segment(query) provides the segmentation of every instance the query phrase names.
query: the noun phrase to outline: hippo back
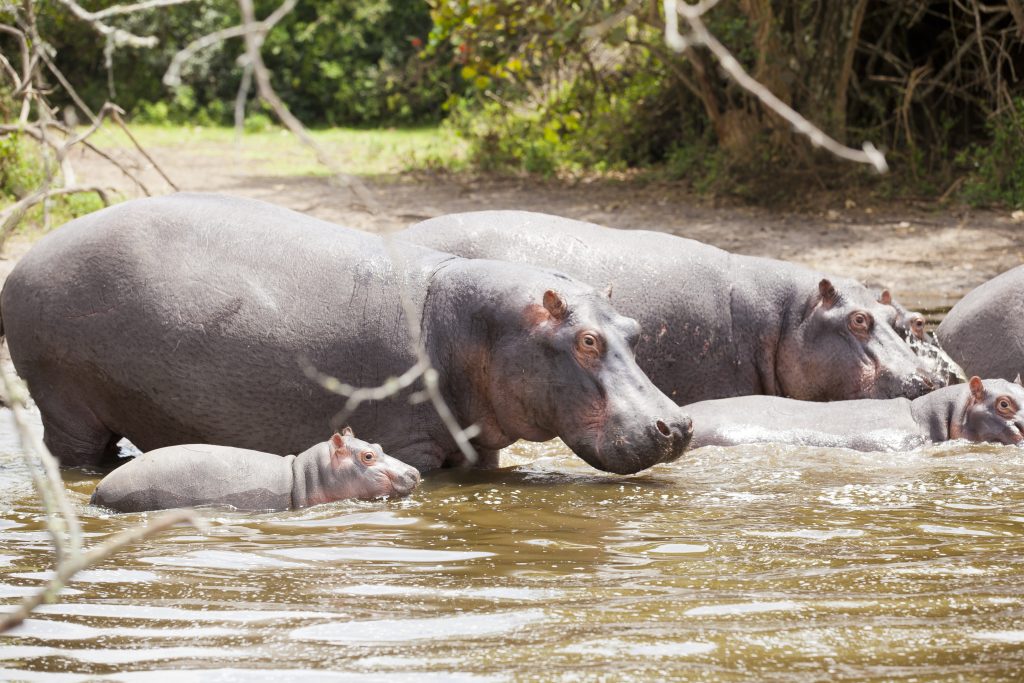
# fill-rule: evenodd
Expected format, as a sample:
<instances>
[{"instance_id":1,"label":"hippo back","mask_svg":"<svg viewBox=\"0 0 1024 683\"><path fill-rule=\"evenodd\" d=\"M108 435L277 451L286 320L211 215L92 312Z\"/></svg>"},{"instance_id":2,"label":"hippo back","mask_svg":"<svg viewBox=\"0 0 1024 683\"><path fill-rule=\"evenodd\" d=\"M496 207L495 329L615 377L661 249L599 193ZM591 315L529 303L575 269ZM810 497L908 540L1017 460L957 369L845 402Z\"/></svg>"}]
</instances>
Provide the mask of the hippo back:
<instances>
[{"instance_id":1,"label":"hippo back","mask_svg":"<svg viewBox=\"0 0 1024 683\"><path fill-rule=\"evenodd\" d=\"M1024 266L1018 266L975 288L951 309L936 331L936 335L946 352L962 366L967 375L976 375L986 378L1000 378L1012 381L1020 373L1024 372L1024 283Z\"/></svg>"},{"instance_id":2,"label":"hippo back","mask_svg":"<svg viewBox=\"0 0 1024 683\"><path fill-rule=\"evenodd\" d=\"M98 484L90 503L123 512L133 512L208 505L232 506L242 510L282 510L292 507L293 474L292 467L295 456L281 457L267 453L228 447L197 444L168 447L148 452L115 469Z\"/></svg>"},{"instance_id":3,"label":"hippo back","mask_svg":"<svg viewBox=\"0 0 1024 683\"><path fill-rule=\"evenodd\" d=\"M866 399L817 403L772 396L743 396L695 403L686 407L694 421L695 430L692 444L694 448L712 445L725 446L758 443L772 443L831 448L845 448L864 451L887 451L906 450L923 444L926 440L911 411L911 401L904 398L881 400Z\"/></svg>"},{"instance_id":4,"label":"hippo back","mask_svg":"<svg viewBox=\"0 0 1024 683\"><path fill-rule=\"evenodd\" d=\"M799 315L817 291L823 275L805 267L778 260L734 254L697 241L660 232L617 229L551 215L522 211L481 211L437 217L415 225L398 234L401 239L469 258L490 258L557 268L598 288L609 286L612 303L621 313L640 322L643 334L636 350L637 362L659 389L682 406L697 401L740 395L781 393L773 358L778 348L780 330ZM875 300L862 284L843 278L832 278L837 288ZM909 348L902 352L911 359Z\"/></svg>"},{"instance_id":5,"label":"hippo back","mask_svg":"<svg viewBox=\"0 0 1024 683\"><path fill-rule=\"evenodd\" d=\"M750 311L736 310L732 289L743 285L726 281L741 266L729 252L691 240L657 232L638 230L624 231L551 215L521 211L482 211L440 217L420 223L398 234L403 239L468 258L490 258L559 269L598 288L609 287L612 303L622 314L637 319L643 332L637 350L637 361L658 388L682 406L696 400L735 395L734 387L759 383L751 368L731 361L749 350L736 347L744 341L734 333L734 318L750 318ZM772 275L768 273L763 283L770 289Z\"/></svg>"}]
</instances>

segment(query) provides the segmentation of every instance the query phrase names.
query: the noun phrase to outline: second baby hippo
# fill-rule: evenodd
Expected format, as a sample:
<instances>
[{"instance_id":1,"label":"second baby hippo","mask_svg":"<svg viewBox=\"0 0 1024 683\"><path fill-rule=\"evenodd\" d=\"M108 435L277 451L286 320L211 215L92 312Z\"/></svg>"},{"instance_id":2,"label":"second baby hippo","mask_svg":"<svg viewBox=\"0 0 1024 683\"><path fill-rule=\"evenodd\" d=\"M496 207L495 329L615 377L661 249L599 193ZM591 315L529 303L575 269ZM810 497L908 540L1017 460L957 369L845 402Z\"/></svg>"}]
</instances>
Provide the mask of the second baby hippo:
<instances>
[{"instance_id":1,"label":"second baby hippo","mask_svg":"<svg viewBox=\"0 0 1024 683\"><path fill-rule=\"evenodd\" d=\"M377 444L370 444L355 437L351 429L346 427L343 431L297 455L280 456L252 450L203 444L171 446L150 451L119 467L99 482L90 502L120 512L132 512L207 505L226 505L249 511L287 510L347 499L397 498L408 495L421 479L415 468L385 454Z\"/></svg>"},{"instance_id":2,"label":"second baby hippo","mask_svg":"<svg viewBox=\"0 0 1024 683\"><path fill-rule=\"evenodd\" d=\"M1024 387L1019 383L996 379L982 380L975 376L968 383L944 387L912 401L904 398L881 400L866 399L817 403L770 396L746 396L700 402L687 406L695 427L691 448L712 445L724 446L756 443L778 443L824 447L838 447L864 451L908 450L922 445L956 439L1019 445L1024 439Z\"/></svg>"}]
</instances>

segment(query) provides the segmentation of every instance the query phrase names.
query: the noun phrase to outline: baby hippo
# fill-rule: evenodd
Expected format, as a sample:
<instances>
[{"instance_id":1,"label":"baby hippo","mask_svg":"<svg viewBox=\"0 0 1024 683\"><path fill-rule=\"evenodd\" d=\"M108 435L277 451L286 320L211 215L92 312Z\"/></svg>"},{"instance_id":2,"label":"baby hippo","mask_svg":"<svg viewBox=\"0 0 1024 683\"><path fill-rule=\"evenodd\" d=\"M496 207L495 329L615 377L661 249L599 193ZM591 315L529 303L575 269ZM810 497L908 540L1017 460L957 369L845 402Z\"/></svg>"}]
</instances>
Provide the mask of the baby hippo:
<instances>
[{"instance_id":1,"label":"baby hippo","mask_svg":"<svg viewBox=\"0 0 1024 683\"><path fill-rule=\"evenodd\" d=\"M974 375L968 383L944 387L914 400L899 398L884 400L865 399L817 403L770 396L746 396L700 402L686 406L695 427L691 448L712 445L724 446L755 443L771 443L846 448L863 451L884 451L907 450L926 444L956 439L1007 444L1020 444L1024 438L1024 387L1021 383L995 379L982 380Z\"/></svg>"},{"instance_id":2,"label":"baby hippo","mask_svg":"<svg viewBox=\"0 0 1024 683\"><path fill-rule=\"evenodd\" d=\"M383 453L380 446L357 439L347 426L343 431L297 455L280 456L252 450L212 445L178 445L150 451L119 467L99 482L90 502L120 512L132 512L206 505L225 505L248 511L286 510L346 499L368 499L407 496L421 479L416 469Z\"/></svg>"}]
</instances>

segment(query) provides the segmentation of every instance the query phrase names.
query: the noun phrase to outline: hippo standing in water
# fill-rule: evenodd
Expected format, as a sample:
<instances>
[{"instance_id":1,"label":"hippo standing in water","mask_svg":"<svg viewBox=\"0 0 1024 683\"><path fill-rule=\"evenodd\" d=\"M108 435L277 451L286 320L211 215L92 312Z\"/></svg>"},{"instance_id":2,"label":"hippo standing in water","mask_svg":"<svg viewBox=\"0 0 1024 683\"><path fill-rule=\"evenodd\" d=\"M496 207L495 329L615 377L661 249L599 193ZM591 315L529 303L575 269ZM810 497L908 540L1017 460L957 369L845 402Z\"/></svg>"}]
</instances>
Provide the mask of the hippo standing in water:
<instances>
[{"instance_id":1,"label":"hippo standing in water","mask_svg":"<svg viewBox=\"0 0 1024 683\"><path fill-rule=\"evenodd\" d=\"M474 442L484 467L497 464L497 451L518 439L547 440L558 436L592 467L628 474L681 456L693 429L684 412L654 387L633 360L639 324L616 313L606 297L584 284L552 270L461 258L397 241L389 250L382 239L258 201L212 195L182 194L127 202L78 219L42 238L11 272L0 295L2 325L14 364L40 408L46 444L64 465L96 465L115 457L117 440L125 436L143 451L189 442L294 454L337 426L331 424L347 401L308 379L308 365L353 386L376 387L418 363L409 340L408 309L438 376L438 386L460 425L480 428ZM464 462L455 441L430 404L411 400L415 386L391 398L362 404L348 419L357 432L377 435L385 451L422 471Z\"/></svg>"},{"instance_id":2,"label":"hippo standing in water","mask_svg":"<svg viewBox=\"0 0 1024 683\"><path fill-rule=\"evenodd\" d=\"M723 446L756 443L778 443L872 451L908 450L922 445L955 439L1017 445L1024 439L1024 386L1003 380L972 377L968 383L945 387L917 399L859 400L816 403L766 396L747 396L700 402L686 407L694 419L695 429L692 447L715 445Z\"/></svg>"},{"instance_id":3,"label":"hippo standing in water","mask_svg":"<svg viewBox=\"0 0 1024 683\"><path fill-rule=\"evenodd\" d=\"M251 450L209 445L186 445L166 447L146 453L117 468L98 483L90 503L122 512L133 512L205 505L227 505L242 510L288 510L348 499L398 498L408 495L421 480L416 469L385 454L379 446L355 438L351 429L347 429L297 455L281 456Z\"/></svg>"},{"instance_id":4,"label":"hippo standing in water","mask_svg":"<svg viewBox=\"0 0 1024 683\"><path fill-rule=\"evenodd\" d=\"M1024 266L1018 266L990 280L971 291L949 311L936 331L937 338L953 359L969 373L1012 380L1024 371L1024 270Z\"/></svg>"},{"instance_id":5,"label":"hippo standing in water","mask_svg":"<svg viewBox=\"0 0 1024 683\"><path fill-rule=\"evenodd\" d=\"M550 215L519 211L485 211L443 216L420 223L398 234L401 239L471 258L492 258L559 268L596 286L611 285L616 308L639 321L644 332L636 353L637 362L660 389L682 406L700 400L751 394L766 394L818 401L864 398L919 397L934 388L938 380L887 322L894 314L892 307L882 304L866 287L852 280L834 278L782 261L732 254L699 242L657 232L614 229Z\"/></svg>"}]
</instances>

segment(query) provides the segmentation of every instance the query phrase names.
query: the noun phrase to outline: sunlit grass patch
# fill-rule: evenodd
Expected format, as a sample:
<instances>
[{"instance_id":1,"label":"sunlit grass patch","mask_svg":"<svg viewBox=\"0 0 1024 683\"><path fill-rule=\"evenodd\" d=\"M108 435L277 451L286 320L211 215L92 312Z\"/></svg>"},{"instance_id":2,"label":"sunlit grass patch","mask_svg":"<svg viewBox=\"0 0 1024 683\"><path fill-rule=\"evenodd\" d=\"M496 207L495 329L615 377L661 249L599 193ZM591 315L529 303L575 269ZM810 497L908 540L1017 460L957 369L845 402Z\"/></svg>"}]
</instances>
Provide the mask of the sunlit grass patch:
<instances>
[{"instance_id":1,"label":"sunlit grass patch","mask_svg":"<svg viewBox=\"0 0 1024 683\"><path fill-rule=\"evenodd\" d=\"M465 165L465 144L453 133L443 128L435 127L368 129L334 128L309 131L310 135L335 161L343 171L354 175L373 176L416 170L458 170ZM222 157L226 163L242 163L252 172L286 176L321 176L330 174L330 170L318 163L312 151L287 130L275 127L263 130L243 132L239 135L230 127L143 125L132 125L131 131L144 147L187 147L198 154ZM103 147L129 147L130 142L122 132L111 130L98 139Z\"/></svg>"}]
</instances>

